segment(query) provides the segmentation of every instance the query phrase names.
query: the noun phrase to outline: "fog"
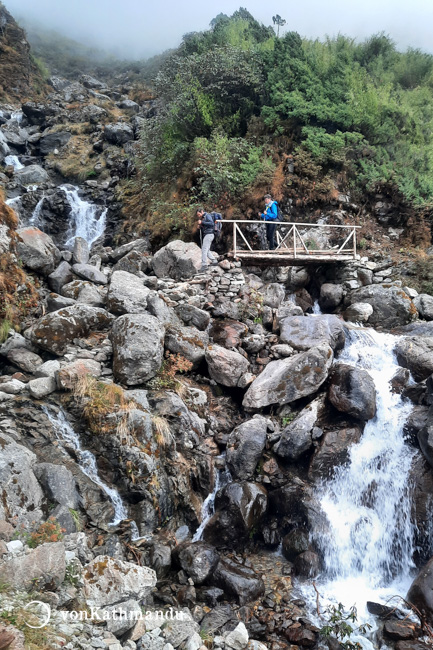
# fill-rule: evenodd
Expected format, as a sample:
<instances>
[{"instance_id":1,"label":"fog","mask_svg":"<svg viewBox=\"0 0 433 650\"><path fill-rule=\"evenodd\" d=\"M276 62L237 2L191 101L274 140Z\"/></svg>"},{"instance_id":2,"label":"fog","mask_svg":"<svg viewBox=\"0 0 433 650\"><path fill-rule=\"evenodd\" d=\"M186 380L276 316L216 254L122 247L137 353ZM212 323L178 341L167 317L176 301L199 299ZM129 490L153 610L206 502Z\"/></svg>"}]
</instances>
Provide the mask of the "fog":
<instances>
[{"instance_id":1,"label":"fog","mask_svg":"<svg viewBox=\"0 0 433 650\"><path fill-rule=\"evenodd\" d=\"M17 18L23 17L46 28L53 29L81 42L106 49L124 58L138 58L152 55L179 44L184 33L207 29L212 18L221 12L228 14L243 6L266 25L272 24L272 15L278 13L288 21L282 33L288 29L297 31L303 36L316 38L340 33L360 39L382 31L390 35L401 50L411 46L433 53L432 25L433 21L433 2L429 0L374 0L310 0L295 3L282 0L276 0L270 5L262 0L223 0L210 4L202 1L179 2L175 0L164 0L158 3L145 0L87 0L3 0L6 7Z\"/></svg>"}]
</instances>

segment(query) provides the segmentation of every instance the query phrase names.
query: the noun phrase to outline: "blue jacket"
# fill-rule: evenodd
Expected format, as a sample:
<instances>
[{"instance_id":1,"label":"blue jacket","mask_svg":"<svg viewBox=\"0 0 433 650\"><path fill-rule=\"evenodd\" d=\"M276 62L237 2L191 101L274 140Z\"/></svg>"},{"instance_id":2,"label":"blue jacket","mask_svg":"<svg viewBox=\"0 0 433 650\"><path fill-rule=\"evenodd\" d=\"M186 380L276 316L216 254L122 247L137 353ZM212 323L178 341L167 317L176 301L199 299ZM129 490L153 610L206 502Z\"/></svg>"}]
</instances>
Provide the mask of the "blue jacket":
<instances>
[{"instance_id":1,"label":"blue jacket","mask_svg":"<svg viewBox=\"0 0 433 650\"><path fill-rule=\"evenodd\" d=\"M261 213L260 217L266 221L275 221L278 217L278 210L277 203L276 201L272 201L266 208L264 213Z\"/></svg>"},{"instance_id":2,"label":"blue jacket","mask_svg":"<svg viewBox=\"0 0 433 650\"><path fill-rule=\"evenodd\" d=\"M220 220L222 217L220 213L204 213L201 220L202 220L201 228L203 235L215 234L215 220Z\"/></svg>"}]
</instances>

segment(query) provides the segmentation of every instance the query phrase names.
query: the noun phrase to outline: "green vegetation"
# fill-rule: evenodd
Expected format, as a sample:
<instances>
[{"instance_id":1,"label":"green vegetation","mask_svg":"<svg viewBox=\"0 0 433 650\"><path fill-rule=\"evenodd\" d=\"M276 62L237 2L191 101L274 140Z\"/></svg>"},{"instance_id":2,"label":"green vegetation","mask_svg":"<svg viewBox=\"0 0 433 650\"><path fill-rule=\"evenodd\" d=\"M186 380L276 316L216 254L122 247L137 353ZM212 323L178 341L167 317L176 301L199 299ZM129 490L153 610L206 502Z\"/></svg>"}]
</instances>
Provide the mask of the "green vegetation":
<instances>
[{"instance_id":1,"label":"green vegetation","mask_svg":"<svg viewBox=\"0 0 433 650\"><path fill-rule=\"evenodd\" d=\"M356 624L357 620L357 611L355 606L350 607L348 611L344 610L343 606L340 602L337 606L330 605L325 612L328 616L328 623L320 629L320 635L326 638L334 637L338 640L340 647L344 650L362 650L362 645L358 642L351 641L350 638L354 632L364 636L371 628L371 624L363 624L354 629L351 624Z\"/></svg>"}]
</instances>

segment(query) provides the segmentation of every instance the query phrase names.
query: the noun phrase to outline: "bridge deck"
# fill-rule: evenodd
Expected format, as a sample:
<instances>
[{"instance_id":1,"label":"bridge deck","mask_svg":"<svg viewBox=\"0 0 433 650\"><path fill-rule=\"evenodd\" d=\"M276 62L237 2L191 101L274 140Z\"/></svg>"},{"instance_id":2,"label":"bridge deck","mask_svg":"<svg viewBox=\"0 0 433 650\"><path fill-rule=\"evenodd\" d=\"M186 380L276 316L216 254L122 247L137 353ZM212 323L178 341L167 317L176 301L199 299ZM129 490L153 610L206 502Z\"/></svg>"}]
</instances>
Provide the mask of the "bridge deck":
<instances>
[{"instance_id":1,"label":"bridge deck","mask_svg":"<svg viewBox=\"0 0 433 650\"><path fill-rule=\"evenodd\" d=\"M274 251L241 251L238 249L235 254L233 250L228 253L228 257L237 259L252 266L304 266L310 264L346 263L357 259L351 254L333 254L327 251L317 251L312 254L302 254L297 253L296 258L293 251L284 250Z\"/></svg>"}]
</instances>

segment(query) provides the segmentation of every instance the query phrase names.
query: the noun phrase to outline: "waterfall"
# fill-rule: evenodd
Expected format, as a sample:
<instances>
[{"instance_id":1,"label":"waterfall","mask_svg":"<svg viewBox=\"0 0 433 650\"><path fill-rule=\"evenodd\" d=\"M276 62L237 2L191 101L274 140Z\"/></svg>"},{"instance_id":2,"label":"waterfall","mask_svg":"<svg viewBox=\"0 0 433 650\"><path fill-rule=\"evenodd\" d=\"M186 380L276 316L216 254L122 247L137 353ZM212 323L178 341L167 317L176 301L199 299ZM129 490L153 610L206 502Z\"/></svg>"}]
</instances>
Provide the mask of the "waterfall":
<instances>
[{"instance_id":1,"label":"waterfall","mask_svg":"<svg viewBox=\"0 0 433 650\"><path fill-rule=\"evenodd\" d=\"M213 491L207 496L202 505L202 522L192 538L193 543L202 539L203 532L208 522L215 512L215 506L214 508L216 494L219 490L227 485L231 480L231 476L228 469L225 465L223 469L218 470ZM224 458L225 454L223 454L217 458Z\"/></svg>"},{"instance_id":2,"label":"waterfall","mask_svg":"<svg viewBox=\"0 0 433 650\"><path fill-rule=\"evenodd\" d=\"M24 116L23 112L20 110L16 110L11 113L11 117L8 123L15 122L20 125Z\"/></svg>"},{"instance_id":3,"label":"waterfall","mask_svg":"<svg viewBox=\"0 0 433 650\"><path fill-rule=\"evenodd\" d=\"M60 188L65 194L69 205L71 209L69 229L66 235L66 246L72 246L75 237L81 237L85 239L90 246L99 238L102 236L105 230L107 209L102 210L99 206L92 204L80 198L78 194L78 188L71 186L61 186Z\"/></svg>"},{"instance_id":4,"label":"waterfall","mask_svg":"<svg viewBox=\"0 0 433 650\"><path fill-rule=\"evenodd\" d=\"M42 197L38 202L35 208L29 221L29 225L34 226L38 228L43 229L43 222L41 218L41 212L43 204L45 198L43 195Z\"/></svg>"},{"instance_id":5,"label":"waterfall","mask_svg":"<svg viewBox=\"0 0 433 650\"><path fill-rule=\"evenodd\" d=\"M365 369L373 379L376 388L377 406L376 416L366 424L361 440L350 448L349 461L337 469L333 477L318 488L321 506L329 522L329 528L325 534L313 530L313 538L324 555L324 572L318 582L319 593L329 602L342 603L346 607L356 604L361 621L368 618L365 608L367 600L377 601L397 594L404 595L410 583L410 571L414 566L412 559L413 550L414 525L411 521L411 507L409 477L412 460L417 452L404 442L403 426L413 406L391 390L390 381L399 367L393 351L396 337L369 329L349 330L345 347L339 361Z\"/></svg>"},{"instance_id":6,"label":"waterfall","mask_svg":"<svg viewBox=\"0 0 433 650\"><path fill-rule=\"evenodd\" d=\"M83 473L102 489L111 502L114 508L114 518L110 525L117 525L123 520L128 518L128 512L120 496L116 490L108 486L101 480L99 476L95 457L91 451L82 449L79 437L73 429L64 412L61 408L55 416L49 409L44 407L43 410L46 414L54 426L54 430L59 440L63 442L66 446L73 449L78 459L78 463Z\"/></svg>"},{"instance_id":7,"label":"waterfall","mask_svg":"<svg viewBox=\"0 0 433 650\"><path fill-rule=\"evenodd\" d=\"M319 299L316 299L313 304L312 310L312 314L317 315L321 315L322 313L318 300Z\"/></svg>"},{"instance_id":8,"label":"waterfall","mask_svg":"<svg viewBox=\"0 0 433 650\"><path fill-rule=\"evenodd\" d=\"M20 205L22 196L17 196L17 197L9 199L6 200L5 203L14 210L17 214L19 217L19 211L18 206Z\"/></svg>"},{"instance_id":9,"label":"waterfall","mask_svg":"<svg viewBox=\"0 0 433 650\"><path fill-rule=\"evenodd\" d=\"M7 155L4 160L4 164L7 166L13 166L14 170L16 171L24 168L24 166L19 160L18 156L14 155Z\"/></svg>"}]
</instances>

